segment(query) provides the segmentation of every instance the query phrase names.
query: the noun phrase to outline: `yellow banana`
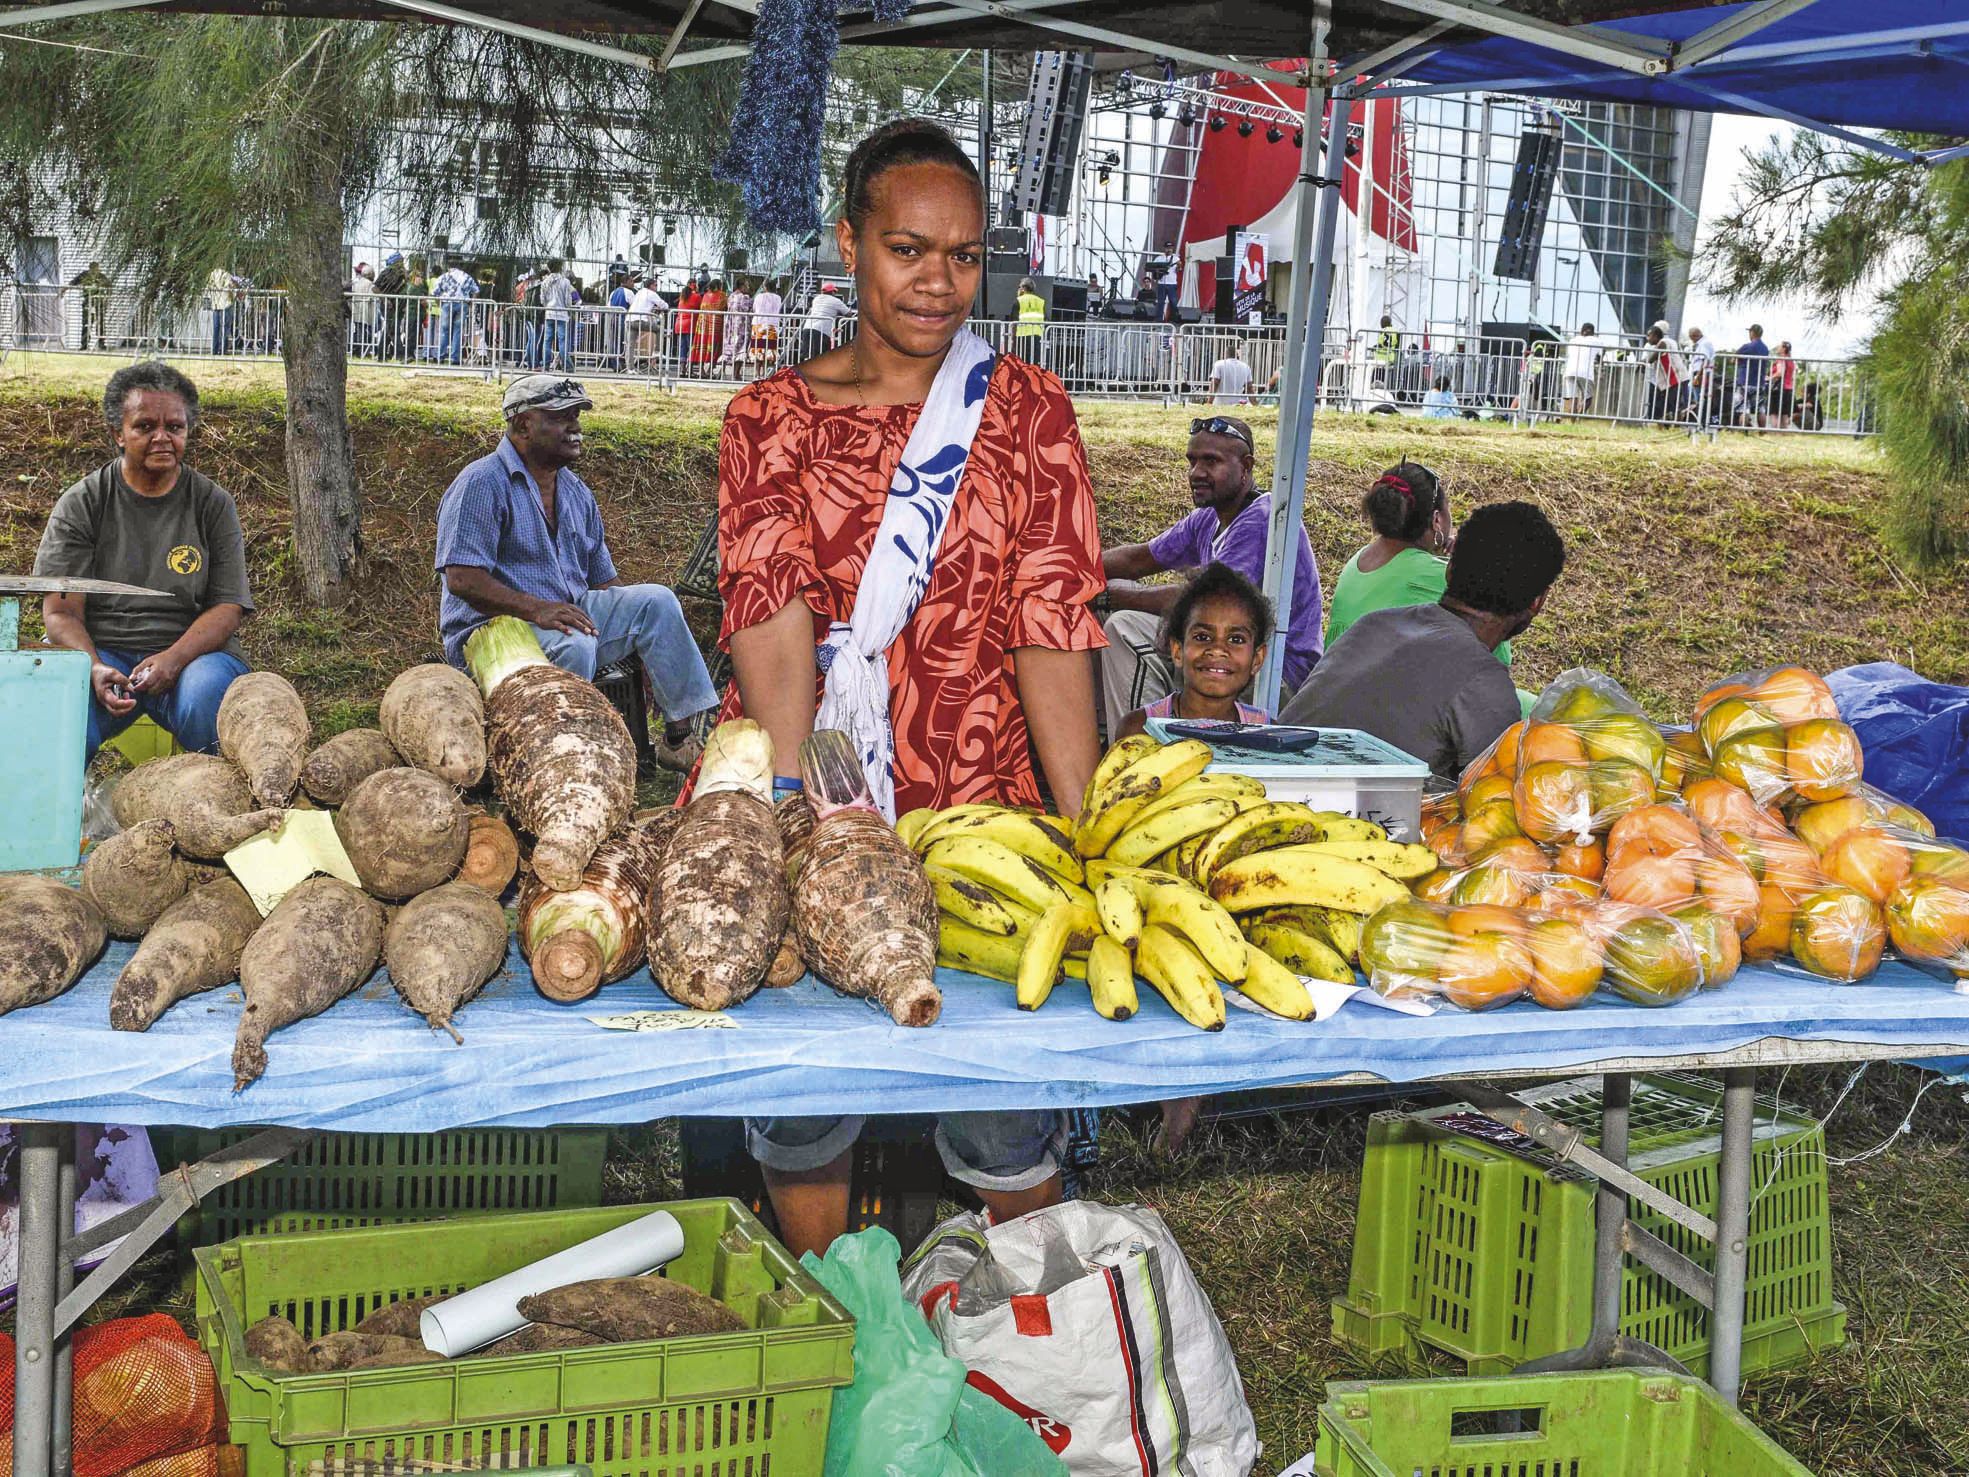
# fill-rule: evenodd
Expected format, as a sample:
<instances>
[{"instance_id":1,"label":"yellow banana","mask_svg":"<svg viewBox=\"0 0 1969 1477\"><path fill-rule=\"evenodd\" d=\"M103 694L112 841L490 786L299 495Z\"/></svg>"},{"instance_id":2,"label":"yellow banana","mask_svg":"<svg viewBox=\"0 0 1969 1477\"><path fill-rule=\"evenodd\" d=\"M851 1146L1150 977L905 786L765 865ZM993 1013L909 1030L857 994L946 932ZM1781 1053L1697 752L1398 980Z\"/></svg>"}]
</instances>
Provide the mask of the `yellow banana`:
<instances>
[{"instance_id":1,"label":"yellow banana","mask_svg":"<svg viewBox=\"0 0 1969 1477\"><path fill-rule=\"evenodd\" d=\"M1215 831L1237 815L1235 801L1219 798L1204 798L1188 804L1166 809L1149 819L1139 819L1122 832L1106 850L1108 859L1127 865L1144 865L1191 837Z\"/></svg>"},{"instance_id":2,"label":"yellow banana","mask_svg":"<svg viewBox=\"0 0 1969 1477\"><path fill-rule=\"evenodd\" d=\"M1144 927L1136 961L1142 975L1179 1015L1189 1023L1205 1030L1221 1030L1225 1021L1225 1005L1222 993L1201 956L1180 936L1157 924Z\"/></svg>"},{"instance_id":3,"label":"yellow banana","mask_svg":"<svg viewBox=\"0 0 1969 1477\"><path fill-rule=\"evenodd\" d=\"M1177 847L1173 858L1176 875L1185 880L1194 883L1197 881L1194 870L1196 858L1204 846L1208 843L1210 836L1206 834L1191 838Z\"/></svg>"},{"instance_id":4,"label":"yellow banana","mask_svg":"<svg viewBox=\"0 0 1969 1477\"><path fill-rule=\"evenodd\" d=\"M1045 1003L1061 975L1064 957L1077 938L1079 949L1087 949L1100 932L1100 925L1094 911L1069 902L1061 902L1046 911L1026 939L1016 978L1017 1003L1021 1010L1035 1010Z\"/></svg>"},{"instance_id":5,"label":"yellow banana","mask_svg":"<svg viewBox=\"0 0 1969 1477\"><path fill-rule=\"evenodd\" d=\"M1207 885L1214 872L1225 863L1253 852L1320 839L1320 823L1312 809L1300 803L1268 801L1243 811L1212 833L1192 861L1191 874L1200 885Z\"/></svg>"},{"instance_id":6,"label":"yellow banana","mask_svg":"<svg viewBox=\"0 0 1969 1477\"><path fill-rule=\"evenodd\" d=\"M1024 939L988 934L946 914L940 918L938 962L948 967L1008 982L1016 981L1024 948Z\"/></svg>"},{"instance_id":7,"label":"yellow banana","mask_svg":"<svg viewBox=\"0 0 1969 1477\"><path fill-rule=\"evenodd\" d=\"M1123 879L1112 877L1098 885L1095 893L1097 913L1105 934L1131 950L1136 946L1145 920L1134 889Z\"/></svg>"},{"instance_id":8,"label":"yellow banana","mask_svg":"<svg viewBox=\"0 0 1969 1477\"><path fill-rule=\"evenodd\" d=\"M1208 745L1194 739L1154 749L1127 767L1096 798L1094 806L1081 815L1075 838L1075 849L1084 857L1103 856L1111 843L1150 802L1204 771L1214 756Z\"/></svg>"},{"instance_id":9,"label":"yellow banana","mask_svg":"<svg viewBox=\"0 0 1969 1477\"><path fill-rule=\"evenodd\" d=\"M1328 841L1316 843L1306 848L1363 862L1399 880L1412 881L1428 875L1439 864L1436 855L1426 844L1370 841Z\"/></svg>"},{"instance_id":10,"label":"yellow banana","mask_svg":"<svg viewBox=\"0 0 1969 1477\"><path fill-rule=\"evenodd\" d=\"M1326 907L1309 906L1296 911L1303 920L1299 926L1327 943L1348 962L1357 962L1361 935L1365 916ZM1270 914L1262 916L1269 920Z\"/></svg>"},{"instance_id":11,"label":"yellow banana","mask_svg":"<svg viewBox=\"0 0 1969 1477\"><path fill-rule=\"evenodd\" d=\"M944 813L930 807L922 807L905 813L898 817L895 828L899 836L912 850L916 850L916 840L928 827L942 818Z\"/></svg>"},{"instance_id":12,"label":"yellow banana","mask_svg":"<svg viewBox=\"0 0 1969 1477\"><path fill-rule=\"evenodd\" d=\"M1241 979L1245 962L1244 939L1232 915L1188 882L1151 874L1118 878L1134 890L1146 924L1158 924L1183 936L1201 955L1218 978L1234 983Z\"/></svg>"},{"instance_id":13,"label":"yellow banana","mask_svg":"<svg viewBox=\"0 0 1969 1477\"><path fill-rule=\"evenodd\" d=\"M1315 811L1320 827L1320 834L1312 839L1323 842L1342 841L1384 841L1388 839L1386 830L1376 823L1339 812L1327 811Z\"/></svg>"},{"instance_id":14,"label":"yellow banana","mask_svg":"<svg viewBox=\"0 0 1969 1477\"><path fill-rule=\"evenodd\" d=\"M1074 826L1073 821L1061 815L1044 813L1035 815L1035 819L1046 824L1062 836L1070 839Z\"/></svg>"},{"instance_id":15,"label":"yellow banana","mask_svg":"<svg viewBox=\"0 0 1969 1477\"><path fill-rule=\"evenodd\" d=\"M1263 782L1242 775L1205 772L1160 795L1137 815L1130 827L1142 825L1168 809L1206 799L1230 800L1239 811L1265 800Z\"/></svg>"},{"instance_id":16,"label":"yellow banana","mask_svg":"<svg viewBox=\"0 0 1969 1477\"><path fill-rule=\"evenodd\" d=\"M1309 1020L1314 1015L1314 1002L1306 986L1294 971L1254 945L1247 945L1250 958L1246 975L1239 988L1249 998L1266 1009L1292 1020Z\"/></svg>"},{"instance_id":17,"label":"yellow banana","mask_svg":"<svg viewBox=\"0 0 1969 1477\"><path fill-rule=\"evenodd\" d=\"M929 846L928 833L940 824L969 817L997 814L1004 811L1004 807L993 804L969 802L930 812L928 819L915 823L910 833L903 833L899 819L898 832L920 856ZM920 812L908 812L909 817L917 816Z\"/></svg>"},{"instance_id":18,"label":"yellow banana","mask_svg":"<svg viewBox=\"0 0 1969 1477\"><path fill-rule=\"evenodd\" d=\"M1407 887L1364 863L1312 850L1283 849L1259 852L1224 864L1211 878L1210 895L1232 913L1239 914L1271 908L1316 905L1366 915L1387 903L1409 897Z\"/></svg>"},{"instance_id":19,"label":"yellow banana","mask_svg":"<svg viewBox=\"0 0 1969 1477\"><path fill-rule=\"evenodd\" d=\"M1065 880L1079 883L1084 875L1080 860L1072 851L1070 832L1059 832L1036 814L1000 809L991 812L953 817L947 814L921 831L918 844L926 850L943 840L958 836L989 838L1030 859Z\"/></svg>"},{"instance_id":20,"label":"yellow banana","mask_svg":"<svg viewBox=\"0 0 1969 1477\"><path fill-rule=\"evenodd\" d=\"M1042 913L1056 902L1081 900L1072 893L1085 894L1085 889L1066 884L1052 876L1044 867L990 837L959 834L935 842L925 854L925 861L985 886L1033 912Z\"/></svg>"},{"instance_id":21,"label":"yellow banana","mask_svg":"<svg viewBox=\"0 0 1969 1477\"><path fill-rule=\"evenodd\" d=\"M1104 791L1118 775L1136 760L1160 747L1157 741L1144 734L1121 739L1112 745L1097 764L1082 798L1081 815L1086 815L1101 798Z\"/></svg>"},{"instance_id":22,"label":"yellow banana","mask_svg":"<svg viewBox=\"0 0 1969 1477\"><path fill-rule=\"evenodd\" d=\"M1284 922L1251 922L1245 927L1249 942L1264 954L1296 975L1305 975L1338 983L1354 983L1354 971L1329 943L1300 928Z\"/></svg>"},{"instance_id":23,"label":"yellow banana","mask_svg":"<svg viewBox=\"0 0 1969 1477\"><path fill-rule=\"evenodd\" d=\"M985 933L1007 938L1017 935L1033 918L1033 914L1002 897L987 886L939 865L926 865L925 870L932 884L941 912Z\"/></svg>"},{"instance_id":24,"label":"yellow banana","mask_svg":"<svg viewBox=\"0 0 1969 1477\"><path fill-rule=\"evenodd\" d=\"M1135 983L1132 959L1128 949L1112 937L1104 936L1092 942L1087 959L1087 981L1095 1010L1106 1019L1120 1021L1129 1019L1140 1007Z\"/></svg>"}]
</instances>

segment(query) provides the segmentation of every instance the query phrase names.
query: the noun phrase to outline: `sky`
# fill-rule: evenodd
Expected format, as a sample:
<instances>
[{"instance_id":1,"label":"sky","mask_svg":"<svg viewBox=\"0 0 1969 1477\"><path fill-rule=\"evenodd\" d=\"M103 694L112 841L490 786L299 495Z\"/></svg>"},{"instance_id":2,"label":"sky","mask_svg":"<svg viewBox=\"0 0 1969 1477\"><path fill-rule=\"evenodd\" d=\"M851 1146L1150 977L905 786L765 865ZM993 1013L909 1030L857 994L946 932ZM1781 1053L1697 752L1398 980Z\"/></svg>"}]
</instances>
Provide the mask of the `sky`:
<instances>
[{"instance_id":1,"label":"sky","mask_svg":"<svg viewBox=\"0 0 1969 1477\"><path fill-rule=\"evenodd\" d=\"M1684 328L1699 326L1722 347L1734 348L1745 340L1750 322L1764 326L1766 342L1774 347L1780 339L1790 339L1798 356L1846 357L1856 352L1869 331L1870 319L1866 313L1851 313L1835 324L1825 325L1799 301L1782 299L1761 299L1729 304L1692 279L1682 320ZM1790 136L1793 126L1745 116L1715 113L1702 198L1699 208L1698 251L1705 238L1706 227L1729 210L1747 156L1775 135Z\"/></svg>"}]
</instances>

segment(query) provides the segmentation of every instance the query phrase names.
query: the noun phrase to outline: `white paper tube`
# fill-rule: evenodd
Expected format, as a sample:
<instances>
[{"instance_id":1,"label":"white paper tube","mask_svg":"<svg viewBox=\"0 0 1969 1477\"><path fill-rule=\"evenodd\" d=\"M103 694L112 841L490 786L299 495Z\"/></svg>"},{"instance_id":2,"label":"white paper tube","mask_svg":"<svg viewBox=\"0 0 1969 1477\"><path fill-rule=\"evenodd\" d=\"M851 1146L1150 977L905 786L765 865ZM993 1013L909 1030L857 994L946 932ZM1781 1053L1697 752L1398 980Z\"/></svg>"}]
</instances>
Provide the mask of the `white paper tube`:
<instances>
[{"instance_id":1,"label":"white paper tube","mask_svg":"<svg viewBox=\"0 0 1969 1477\"><path fill-rule=\"evenodd\" d=\"M669 1212L657 1211L532 1263L421 1312L420 1331L425 1348L445 1357L457 1357L518 1331L528 1323L517 1308L519 1300L577 1282L645 1274L679 1255L685 1246L682 1227Z\"/></svg>"}]
</instances>

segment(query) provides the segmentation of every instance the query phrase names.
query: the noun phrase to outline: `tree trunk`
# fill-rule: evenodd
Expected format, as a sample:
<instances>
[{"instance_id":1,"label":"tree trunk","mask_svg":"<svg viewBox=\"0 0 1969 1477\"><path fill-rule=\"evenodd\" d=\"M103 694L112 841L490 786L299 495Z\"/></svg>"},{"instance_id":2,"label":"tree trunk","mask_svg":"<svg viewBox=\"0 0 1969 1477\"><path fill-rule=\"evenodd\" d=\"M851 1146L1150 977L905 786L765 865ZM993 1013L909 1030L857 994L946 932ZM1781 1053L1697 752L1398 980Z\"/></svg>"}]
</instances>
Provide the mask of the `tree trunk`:
<instances>
[{"instance_id":1,"label":"tree trunk","mask_svg":"<svg viewBox=\"0 0 1969 1477\"><path fill-rule=\"evenodd\" d=\"M286 386L285 458L290 490L294 547L307 599L317 604L338 604L347 598L360 551L360 493L347 414L347 317L341 171L325 149L322 165L309 178L309 195L288 234L289 287L282 338Z\"/></svg>"}]
</instances>

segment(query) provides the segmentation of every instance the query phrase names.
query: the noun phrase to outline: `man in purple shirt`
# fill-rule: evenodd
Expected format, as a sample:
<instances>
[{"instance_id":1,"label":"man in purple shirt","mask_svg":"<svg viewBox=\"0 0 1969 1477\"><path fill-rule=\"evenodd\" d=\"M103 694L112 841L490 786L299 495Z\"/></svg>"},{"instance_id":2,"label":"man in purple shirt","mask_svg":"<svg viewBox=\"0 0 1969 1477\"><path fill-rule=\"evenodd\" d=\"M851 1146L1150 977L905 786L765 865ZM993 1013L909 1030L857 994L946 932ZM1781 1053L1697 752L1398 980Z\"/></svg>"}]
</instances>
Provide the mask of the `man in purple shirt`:
<instances>
[{"instance_id":1,"label":"man in purple shirt","mask_svg":"<svg viewBox=\"0 0 1969 1477\"><path fill-rule=\"evenodd\" d=\"M1163 616L1181 592L1181 582L1146 585L1137 582L1151 574L1172 570L1186 576L1216 560L1263 585L1272 498L1253 481L1254 440L1248 423L1230 416L1212 416L1193 420L1187 454L1190 495L1196 509L1146 543L1104 549L1102 558L1112 613L1103 626L1110 645L1102 653L1103 694L1108 733L1112 735L1127 714L1175 691L1178 680L1160 630ZM1289 619L1278 622L1285 647L1282 696L1287 696L1303 682L1321 654L1321 588L1316 564L1303 528L1297 534L1297 560Z\"/></svg>"},{"instance_id":2,"label":"man in purple shirt","mask_svg":"<svg viewBox=\"0 0 1969 1477\"><path fill-rule=\"evenodd\" d=\"M515 615L533 626L548 660L587 679L634 651L665 720L655 750L659 766L687 773L698 754L689 719L718 702L705 665L674 593L657 584L624 584L613 561L594 494L572 468L583 450L580 413L593 406L581 383L561 376L536 374L512 382L502 401L508 428L494 452L464 467L439 504L435 564L443 579L439 628L448 660L462 667L464 645L471 632L496 615Z\"/></svg>"}]
</instances>

